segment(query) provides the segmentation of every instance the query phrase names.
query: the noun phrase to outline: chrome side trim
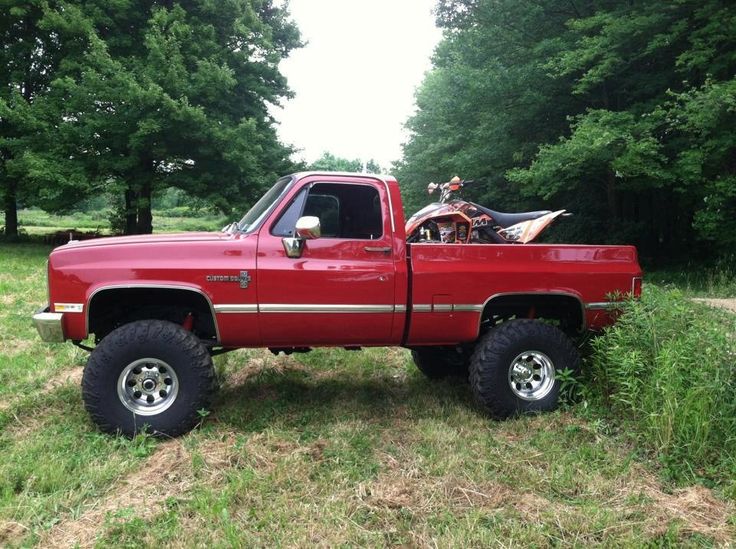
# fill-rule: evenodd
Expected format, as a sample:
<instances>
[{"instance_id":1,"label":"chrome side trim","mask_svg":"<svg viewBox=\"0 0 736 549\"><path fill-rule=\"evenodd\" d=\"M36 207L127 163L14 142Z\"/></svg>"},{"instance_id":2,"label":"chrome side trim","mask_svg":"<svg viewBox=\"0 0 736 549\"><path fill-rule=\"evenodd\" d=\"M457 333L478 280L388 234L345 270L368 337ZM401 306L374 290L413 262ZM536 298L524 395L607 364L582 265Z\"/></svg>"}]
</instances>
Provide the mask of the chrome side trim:
<instances>
[{"instance_id":1,"label":"chrome side trim","mask_svg":"<svg viewBox=\"0 0 736 549\"><path fill-rule=\"evenodd\" d=\"M261 305L253 304L218 304L213 306L215 311L220 314L235 313L255 313L259 312L266 313L406 313L406 305L347 305L331 304L327 305L321 304L265 304Z\"/></svg>"},{"instance_id":2,"label":"chrome side trim","mask_svg":"<svg viewBox=\"0 0 736 549\"><path fill-rule=\"evenodd\" d=\"M260 304L258 307L259 312L266 313L365 313L393 313L395 305L363 305L341 304Z\"/></svg>"},{"instance_id":3,"label":"chrome side trim","mask_svg":"<svg viewBox=\"0 0 736 549\"><path fill-rule=\"evenodd\" d=\"M585 305L586 310L606 310L619 308L624 304L621 302L592 302Z\"/></svg>"},{"instance_id":4,"label":"chrome side trim","mask_svg":"<svg viewBox=\"0 0 736 549\"><path fill-rule=\"evenodd\" d=\"M44 307L36 312L32 317L34 325L38 332L41 338L44 342L53 343L66 341L63 331L63 313L54 313L48 312L48 307Z\"/></svg>"},{"instance_id":5,"label":"chrome side trim","mask_svg":"<svg viewBox=\"0 0 736 549\"><path fill-rule=\"evenodd\" d=\"M430 304L416 304L412 305L412 312L422 313L433 312L437 313L460 312L482 312L484 305L472 304L438 304L433 306Z\"/></svg>"},{"instance_id":6,"label":"chrome side trim","mask_svg":"<svg viewBox=\"0 0 736 549\"><path fill-rule=\"evenodd\" d=\"M218 304L213 306L216 313L258 313L258 304Z\"/></svg>"},{"instance_id":7,"label":"chrome side trim","mask_svg":"<svg viewBox=\"0 0 736 549\"><path fill-rule=\"evenodd\" d=\"M90 309L89 305L97 294L103 291L119 289L157 289L180 290L192 291L204 297L210 309L216 334L216 340L219 344L221 340L216 314L211 300L207 294L200 289L187 286L164 284L120 284L104 286L98 288L88 296L85 320L85 333L89 336L89 313Z\"/></svg>"},{"instance_id":8,"label":"chrome side trim","mask_svg":"<svg viewBox=\"0 0 736 549\"><path fill-rule=\"evenodd\" d=\"M457 312L482 312L485 305L479 304L453 304L453 310Z\"/></svg>"}]
</instances>

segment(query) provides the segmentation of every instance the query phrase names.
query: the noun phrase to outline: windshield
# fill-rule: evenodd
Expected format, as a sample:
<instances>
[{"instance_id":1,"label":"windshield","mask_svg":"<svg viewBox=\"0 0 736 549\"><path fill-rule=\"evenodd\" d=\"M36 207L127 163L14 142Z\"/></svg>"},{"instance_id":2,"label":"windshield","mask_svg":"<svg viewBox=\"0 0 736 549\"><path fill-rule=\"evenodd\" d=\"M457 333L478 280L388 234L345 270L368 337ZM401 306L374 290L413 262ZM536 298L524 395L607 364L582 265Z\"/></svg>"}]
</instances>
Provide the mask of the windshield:
<instances>
[{"instance_id":1,"label":"windshield","mask_svg":"<svg viewBox=\"0 0 736 549\"><path fill-rule=\"evenodd\" d=\"M242 232L250 232L257 228L261 222L267 215L285 192L289 185L292 181L292 177L287 176L280 179L259 199L245 215L238 224L238 229Z\"/></svg>"}]
</instances>

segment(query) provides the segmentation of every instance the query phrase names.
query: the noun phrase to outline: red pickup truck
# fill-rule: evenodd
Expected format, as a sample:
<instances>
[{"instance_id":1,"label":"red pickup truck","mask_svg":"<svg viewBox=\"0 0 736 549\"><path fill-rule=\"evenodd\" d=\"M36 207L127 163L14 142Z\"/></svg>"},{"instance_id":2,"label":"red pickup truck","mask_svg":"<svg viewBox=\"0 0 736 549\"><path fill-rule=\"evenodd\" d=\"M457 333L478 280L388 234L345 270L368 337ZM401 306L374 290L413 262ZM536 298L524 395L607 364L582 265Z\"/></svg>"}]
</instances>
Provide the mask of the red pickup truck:
<instances>
[{"instance_id":1,"label":"red pickup truck","mask_svg":"<svg viewBox=\"0 0 736 549\"><path fill-rule=\"evenodd\" d=\"M302 352L316 346L402 346L410 349L418 369L431 378L460 374L468 376L477 401L495 418L555 408L562 369L576 370L579 360L574 340L589 330L599 330L613 322L612 301L641 291L641 273L635 248L626 246L407 243L399 185L394 178L361 174L301 173L280 178L239 222L218 233L191 233L107 238L65 244L51 252L48 264L49 304L32 317L43 340L53 342L69 340L91 352L82 381L84 404L101 430L132 435L143 429L174 436L190 430L199 420L199 411L209 406L217 385L211 360L214 354L244 347L267 347L276 352ZM94 337L94 350L81 342Z\"/></svg>"}]
</instances>

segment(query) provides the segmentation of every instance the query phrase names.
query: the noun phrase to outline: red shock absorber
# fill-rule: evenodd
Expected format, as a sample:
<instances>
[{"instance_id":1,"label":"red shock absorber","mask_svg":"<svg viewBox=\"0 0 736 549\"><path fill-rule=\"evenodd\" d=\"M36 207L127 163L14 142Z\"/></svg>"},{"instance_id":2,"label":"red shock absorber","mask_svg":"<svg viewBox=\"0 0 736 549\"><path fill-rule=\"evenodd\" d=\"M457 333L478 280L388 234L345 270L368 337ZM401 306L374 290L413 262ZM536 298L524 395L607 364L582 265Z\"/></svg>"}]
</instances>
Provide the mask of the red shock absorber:
<instances>
[{"instance_id":1,"label":"red shock absorber","mask_svg":"<svg viewBox=\"0 0 736 549\"><path fill-rule=\"evenodd\" d=\"M188 313L184 320L182 324L183 329L184 329L191 332L193 328L194 318L191 312L189 313Z\"/></svg>"}]
</instances>

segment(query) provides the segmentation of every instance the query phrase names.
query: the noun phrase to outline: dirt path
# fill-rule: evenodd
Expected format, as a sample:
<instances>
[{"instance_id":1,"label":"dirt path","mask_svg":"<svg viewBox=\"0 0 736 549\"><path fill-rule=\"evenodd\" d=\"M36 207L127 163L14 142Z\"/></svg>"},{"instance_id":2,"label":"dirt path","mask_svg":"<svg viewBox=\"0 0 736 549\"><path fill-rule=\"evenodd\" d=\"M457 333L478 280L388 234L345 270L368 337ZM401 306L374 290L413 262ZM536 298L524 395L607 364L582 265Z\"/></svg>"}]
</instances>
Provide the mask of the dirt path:
<instances>
[{"instance_id":1,"label":"dirt path","mask_svg":"<svg viewBox=\"0 0 736 549\"><path fill-rule=\"evenodd\" d=\"M710 306L724 309L734 313L736 313L736 298L693 298L692 300L697 302L704 303Z\"/></svg>"},{"instance_id":2,"label":"dirt path","mask_svg":"<svg viewBox=\"0 0 736 549\"><path fill-rule=\"evenodd\" d=\"M231 434L218 441L212 441L197 450L204 463L198 474L193 467L191 454L178 439L169 440L159 445L151 456L146 459L136 471L114 484L106 495L91 503L78 518L64 518L40 539L39 547L62 548L78 546L82 548L93 547L98 536L106 531L110 520L114 522L116 513L128 509L141 519L147 520L162 512L166 499L181 497L197 482L212 483L219 480L226 468L234 465L235 439ZM158 479L153 484L150 479Z\"/></svg>"}]
</instances>

